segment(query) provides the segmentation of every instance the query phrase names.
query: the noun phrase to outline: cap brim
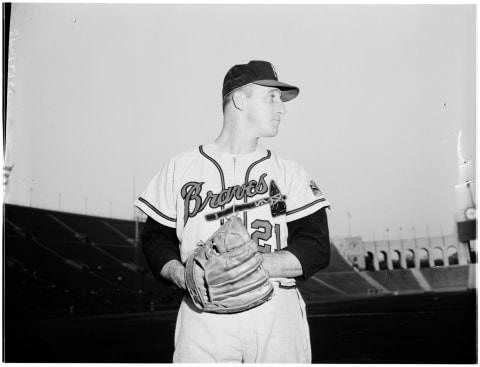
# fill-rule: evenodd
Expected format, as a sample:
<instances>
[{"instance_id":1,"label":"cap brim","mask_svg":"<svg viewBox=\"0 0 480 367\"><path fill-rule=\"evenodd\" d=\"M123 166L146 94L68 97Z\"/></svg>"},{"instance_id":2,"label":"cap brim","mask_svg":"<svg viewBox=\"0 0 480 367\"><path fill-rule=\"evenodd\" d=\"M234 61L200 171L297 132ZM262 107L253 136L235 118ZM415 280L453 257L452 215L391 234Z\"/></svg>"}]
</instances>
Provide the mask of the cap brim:
<instances>
[{"instance_id":1,"label":"cap brim","mask_svg":"<svg viewBox=\"0 0 480 367\"><path fill-rule=\"evenodd\" d=\"M263 86L271 87L275 87L281 90L282 94L281 95L281 99L284 103L285 102L289 101L297 97L299 93L299 88L291 85L274 80L258 80L251 83Z\"/></svg>"}]
</instances>

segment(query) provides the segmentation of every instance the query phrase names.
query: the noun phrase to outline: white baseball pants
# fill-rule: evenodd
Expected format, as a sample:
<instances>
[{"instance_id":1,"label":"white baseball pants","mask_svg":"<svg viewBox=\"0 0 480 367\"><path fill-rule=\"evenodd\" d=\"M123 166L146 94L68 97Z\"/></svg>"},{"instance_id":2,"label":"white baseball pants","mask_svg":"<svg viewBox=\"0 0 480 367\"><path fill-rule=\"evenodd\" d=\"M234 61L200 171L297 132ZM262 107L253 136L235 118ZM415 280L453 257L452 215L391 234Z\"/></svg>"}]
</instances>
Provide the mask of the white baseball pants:
<instances>
[{"instance_id":1,"label":"white baseball pants","mask_svg":"<svg viewBox=\"0 0 480 367\"><path fill-rule=\"evenodd\" d=\"M177 319L175 334L175 350L172 362L180 363L311 363L311 352L310 337L304 302L297 288L284 289L279 287L277 282L274 282L275 291L272 299L262 305L247 311L235 314L218 314L199 312L192 303L189 296L184 297L180 307Z\"/></svg>"}]
</instances>

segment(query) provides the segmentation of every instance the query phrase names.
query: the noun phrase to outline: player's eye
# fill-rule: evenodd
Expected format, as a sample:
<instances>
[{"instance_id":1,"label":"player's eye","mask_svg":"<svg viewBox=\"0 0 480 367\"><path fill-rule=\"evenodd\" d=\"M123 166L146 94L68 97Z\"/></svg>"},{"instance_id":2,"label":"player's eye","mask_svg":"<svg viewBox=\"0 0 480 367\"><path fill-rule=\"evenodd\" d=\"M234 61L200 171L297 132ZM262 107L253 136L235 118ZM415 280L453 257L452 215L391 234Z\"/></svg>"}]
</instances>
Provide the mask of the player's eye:
<instances>
[{"instance_id":1,"label":"player's eye","mask_svg":"<svg viewBox=\"0 0 480 367\"><path fill-rule=\"evenodd\" d=\"M268 96L269 100L273 102L275 102L277 99L280 100L281 93L277 92L278 91L273 91L268 94Z\"/></svg>"}]
</instances>

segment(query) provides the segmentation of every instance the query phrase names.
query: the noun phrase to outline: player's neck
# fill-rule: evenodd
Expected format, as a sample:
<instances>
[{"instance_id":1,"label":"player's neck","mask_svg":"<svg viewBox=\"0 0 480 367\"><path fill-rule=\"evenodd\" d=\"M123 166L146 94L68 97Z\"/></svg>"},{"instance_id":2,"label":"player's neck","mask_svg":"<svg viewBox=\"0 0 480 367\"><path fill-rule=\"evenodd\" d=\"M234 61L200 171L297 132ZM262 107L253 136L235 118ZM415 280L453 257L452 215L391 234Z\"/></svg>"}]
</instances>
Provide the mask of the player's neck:
<instances>
[{"instance_id":1,"label":"player's neck","mask_svg":"<svg viewBox=\"0 0 480 367\"><path fill-rule=\"evenodd\" d=\"M216 148L221 152L233 154L247 154L253 152L257 149L258 143L258 138L248 140L236 139L227 139L224 135L220 135L215 141Z\"/></svg>"},{"instance_id":2,"label":"player's neck","mask_svg":"<svg viewBox=\"0 0 480 367\"><path fill-rule=\"evenodd\" d=\"M243 134L241 130L237 130L233 128L227 128L225 124L220 134L215 141L216 148L221 152L233 154L247 154L253 152L257 149L258 145L258 137L253 137L250 135L244 133Z\"/></svg>"}]
</instances>

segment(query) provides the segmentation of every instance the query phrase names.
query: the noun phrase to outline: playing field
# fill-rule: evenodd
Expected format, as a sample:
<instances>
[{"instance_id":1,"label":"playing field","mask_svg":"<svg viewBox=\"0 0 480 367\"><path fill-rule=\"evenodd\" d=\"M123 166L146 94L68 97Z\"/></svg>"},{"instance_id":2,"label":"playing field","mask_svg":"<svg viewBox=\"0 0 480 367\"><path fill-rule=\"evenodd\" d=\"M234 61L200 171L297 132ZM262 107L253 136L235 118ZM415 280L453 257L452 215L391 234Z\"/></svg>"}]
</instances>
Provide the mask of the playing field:
<instances>
[{"instance_id":1,"label":"playing field","mask_svg":"<svg viewBox=\"0 0 480 367\"><path fill-rule=\"evenodd\" d=\"M327 304L308 304L307 309L310 321L313 363L477 363L476 292L465 292L403 296L378 297ZM84 362L139 363L170 363L173 350L175 311L95 317L78 317L44 320L5 320L4 339L4 361L9 362Z\"/></svg>"}]
</instances>

